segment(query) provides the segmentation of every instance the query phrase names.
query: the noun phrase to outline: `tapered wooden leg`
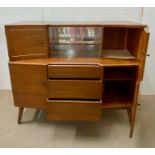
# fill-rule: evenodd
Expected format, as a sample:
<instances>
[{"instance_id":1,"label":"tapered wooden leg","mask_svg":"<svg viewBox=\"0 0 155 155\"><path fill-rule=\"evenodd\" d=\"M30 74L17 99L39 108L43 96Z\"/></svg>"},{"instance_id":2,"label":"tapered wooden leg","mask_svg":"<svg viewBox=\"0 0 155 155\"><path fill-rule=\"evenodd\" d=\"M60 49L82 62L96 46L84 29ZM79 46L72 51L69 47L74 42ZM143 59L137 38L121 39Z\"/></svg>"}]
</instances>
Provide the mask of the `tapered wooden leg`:
<instances>
[{"instance_id":1,"label":"tapered wooden leg","mask_svg":"<svg viewBox=\"0 0 155 155\"><path fill-rule=\"evenodd\" d=\"M129 136L131 138L132 138L134 129L135 121L136 110L135 109L131 117L130 131Z\"/></svg>"},{"instance_id":2,"label":"tapered wooden leg","mask_svg":"<svg viewBox=\"0 0 155 155\"><path fill-rule=\"evenodd\" d=\"M24 109L25 108L21 107L19 108L18 119L18 124L21 124L21 121Z\"/></svg>"},{"instance_id":3,"label":"tapered wooden leg","mask_svg":"<svg viewBox=\"0 0 155 155\"><path fill-rule=\"evenodd\" d=\"M135 91L134 97L134 101L133 106L131 110L131 116L130 121L131 119L130 123L131 121L130 126L131 124L130 129L129 137L131 138L133 135L135 120L137 106L137 102L139 91L139 82L136 82Z\"/></svg>"}]
</instances>

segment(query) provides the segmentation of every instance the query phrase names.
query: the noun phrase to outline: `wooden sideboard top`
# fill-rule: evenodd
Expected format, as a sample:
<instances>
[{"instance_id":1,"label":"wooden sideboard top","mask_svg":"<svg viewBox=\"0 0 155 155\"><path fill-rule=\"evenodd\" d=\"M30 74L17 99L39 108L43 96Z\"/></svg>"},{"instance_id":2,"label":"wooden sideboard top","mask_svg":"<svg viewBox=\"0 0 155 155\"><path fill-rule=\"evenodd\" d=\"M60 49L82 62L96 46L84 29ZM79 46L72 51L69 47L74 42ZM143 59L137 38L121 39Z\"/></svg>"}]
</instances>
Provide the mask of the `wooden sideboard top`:
<instances>
[{"instance_id":1,"label":"wooden sideboard top","mask_svg":"<svg viewBox=\"0 0 155 155\"><path fill-rule=\"evenodd\" d=\"M126 60L120 59L118 60L114 59L98 58L44 58L40 59L31 59L21 60L11 61L8 63L13 64L25 64L30 65L28 64L32 65L32 64L36 65L40 65L57 64L61 64L59 65L64 64L94 64L104 66L138 66L139 64L140 63L136 60Z\"/></svg>"},{"instance_id":2,"label":"wooden sideboard top","mask_svg":"<svg viewBox=\"0 0 155 155\"><path fill-rule=\"evenodd\" d=\"M92 21L65 21L61 22L57 21L50 22L52 21L48 21L40 22L42 21L38 21L34 22L22 22L14 23L6 25L6 27L9 26L14 26L18 25L16 26L22 25L20 26L28 25L32 26L39 25L56 26L100 26L117 27L125 27L142 28L147 27L147 25L139 23L127 21L100 21L99 22L97 21L92 22Z\"/></svg>"}]
</instances>

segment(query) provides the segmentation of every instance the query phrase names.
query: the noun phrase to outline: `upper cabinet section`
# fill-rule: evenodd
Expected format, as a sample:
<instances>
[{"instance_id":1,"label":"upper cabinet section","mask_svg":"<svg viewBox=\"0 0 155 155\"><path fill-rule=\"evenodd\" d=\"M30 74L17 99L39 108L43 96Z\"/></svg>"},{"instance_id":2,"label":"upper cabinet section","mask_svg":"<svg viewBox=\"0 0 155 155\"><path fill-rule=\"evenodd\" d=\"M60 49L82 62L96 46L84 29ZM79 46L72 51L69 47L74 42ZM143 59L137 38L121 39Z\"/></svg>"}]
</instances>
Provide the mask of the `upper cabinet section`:
<instances>
[{"instance_id":1,"label":"upper cabinet section","mask_svg":"<svg viewBox=\"0 0 155 155\"><path fill-rule=\"evenodd\" d=\"M144 38L148 33L145 35L144 31L147 27L146 25L129 22L121 22L95 23L91 22L81 23L83 22L65 23L56 22L51 24L50 23L44 24L35 23L23 24L25 23L10 25L5 26L7 39L9 55L11 60L25 59L34 58L57 57L58 58L74 58L78 57L87 58L108 58L112 59L145 60L146 54L141 55L147 51L142 47L143 45L147 46L148 40Z\"/></svg>"},{"instance_id":2,"label":"upper cabinet section","mask_svg":"<svg viewBox=\"0 0 155 155\"><path fill-rule=\"evenodd\" d=\"M95 26L67 26L49 26L50 49L50 56L53 57L98 57L103 58L124 59L137 59L139 50L140 42L142 34L144 28L140 27L126 27L99 26L93 27Z\"/></svg>"},{"instance_id":3,"label":"upper cabinet section","mask_svg":"<svg viewBox=\"0 0 155 155\"><path fill-rule=\"evenodd\" d=\"M48 31L47 26L28 26L22 25L24 26L7 26L5 27L6 31L7 41L9 54L10 60L15 60L33 58L43 58L48 57Z\"/></svg>"}]
</instances>

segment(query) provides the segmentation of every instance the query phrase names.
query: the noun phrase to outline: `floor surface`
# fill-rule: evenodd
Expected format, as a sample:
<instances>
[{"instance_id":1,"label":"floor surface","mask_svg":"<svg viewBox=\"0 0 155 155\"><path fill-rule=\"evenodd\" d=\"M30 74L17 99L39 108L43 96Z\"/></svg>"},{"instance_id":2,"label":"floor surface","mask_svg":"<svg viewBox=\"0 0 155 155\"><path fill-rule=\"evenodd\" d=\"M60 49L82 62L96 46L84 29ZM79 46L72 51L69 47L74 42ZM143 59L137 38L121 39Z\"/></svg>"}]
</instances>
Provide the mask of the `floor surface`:
<instances>
[{"instance_id":1,"label":"floor surface","mask_svg":"<svg viewBox=\"0 0 155 155\"><path fill-rule=\"evenodd\" d=\"M22 121L23 121L23 124L19 125L17 123L18 108L13 106L13 100L11 91L7 90L1 90L0 93L0 147L36 147L70 147L84 147L88 148L93 147L97 148L99 147L104 148L109 147L113 148L120 147L128 147L126 148L136 147L140 148L145 147L155 147L155 96L141 96L139 100L141 104L138 108L136 121L134 133L133 138L129 138L129 128L130 128L126 110L103 110L103 118L101 122L97 123L76 122L54 121L46 121L46 112L33 109L25 109Z\"/></svg>"}]
</instances>

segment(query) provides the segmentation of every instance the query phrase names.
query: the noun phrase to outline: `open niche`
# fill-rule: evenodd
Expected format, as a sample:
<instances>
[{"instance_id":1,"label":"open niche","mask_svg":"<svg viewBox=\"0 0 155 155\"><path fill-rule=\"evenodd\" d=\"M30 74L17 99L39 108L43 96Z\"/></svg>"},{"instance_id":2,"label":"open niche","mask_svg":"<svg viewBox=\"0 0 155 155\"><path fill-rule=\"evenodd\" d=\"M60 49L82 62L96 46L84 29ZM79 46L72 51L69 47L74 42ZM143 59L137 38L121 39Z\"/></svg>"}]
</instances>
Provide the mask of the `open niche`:
<instances>
[{"instance_id":1,"label":"open niche","mask_svg":"<svg viewBox=\"0 0 155 155\"><path fill-rule=\"evenodd\" d=\"M126 59L135 59L137 56L139 48L140 38L142 30L142 28L126 27L116 27L98 26L94 27L88 26L59 26L51 27L53 26L49 27L49 36L50 44L51 56L54 57L100 57L105 58Z\"/></svg>"},{"instance_id":2,"label":"open niche","mask_svg":"<svg viewBox=\"0 0 155 155\"><path fill-rule=\"evenodd\" d=\"M104 89L103 94L103 105L104 107L108 107L115 108L115 107L126 108L131 106L133 102L134 96L135 87L137 76L137 67L131 66L133 67L126 66L128 67L104 67L104 78L103 85Z\"/></svg>"},{"instance_id":3,"label":"open niche","mask_svg":"<svg viewBox=\"0 0 155 155\"><path fill-rule=\"evenodd\" d=\"M133 80L129 81L104 81L104 87L103 98L102 103L103 101L103 106L109 108L109 107L114 108L118 107L121 108L126 108L131 107L133 102L134 96L135 85L135 81Z\"/></svg>"},{"instance_id":4,"label":"open niche","mask_svg":"<svg viewBox=\"0 0 155 155\"><path fill-rule=\"evenodd\" d=\"M103 30L103 36L102 53L102 57L107 58L129 59L133 59L137 57L138 50L140 41L140 37L142 30L143 29L137 28L131 28L113 27L104 27Z\"/></svg>"}]
</instances>

